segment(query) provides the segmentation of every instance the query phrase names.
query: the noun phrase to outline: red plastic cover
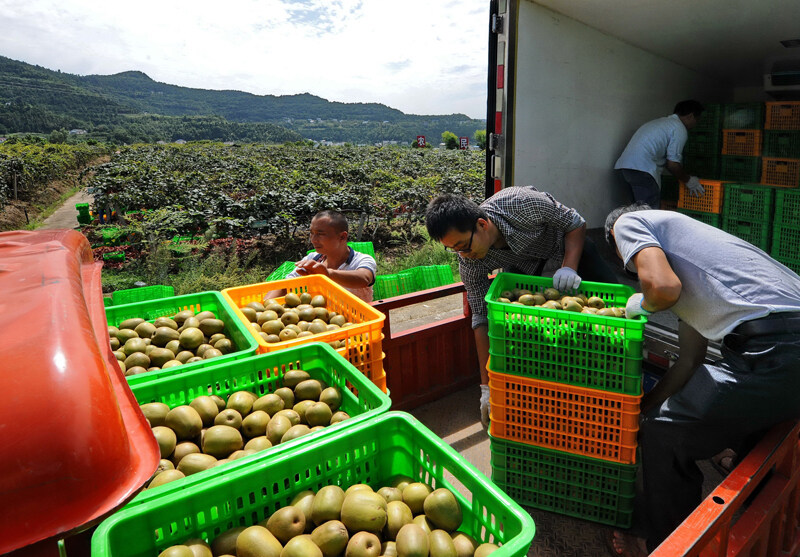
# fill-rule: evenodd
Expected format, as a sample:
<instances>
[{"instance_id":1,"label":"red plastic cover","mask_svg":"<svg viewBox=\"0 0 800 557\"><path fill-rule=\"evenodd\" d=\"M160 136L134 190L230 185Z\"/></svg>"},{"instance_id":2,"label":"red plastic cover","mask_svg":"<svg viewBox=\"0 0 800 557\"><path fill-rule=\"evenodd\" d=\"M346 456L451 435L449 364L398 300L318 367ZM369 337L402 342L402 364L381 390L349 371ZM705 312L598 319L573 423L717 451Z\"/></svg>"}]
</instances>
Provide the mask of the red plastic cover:
<instances>
[{"instance_id":1,"label":"red plastic cover","mask_svg":"<svg viewBox=\"0 0 800 557\"><path fill-rule=\"evenodd\" d=\"M47 231L0 233L0 423L0 554L43 540L76 531L97 522L133 497L156 469L159 459L159 449L109 346L100 279L101 264L93 262L91 249L84 235L72 230Z\"/></svg>"}]
</instances>

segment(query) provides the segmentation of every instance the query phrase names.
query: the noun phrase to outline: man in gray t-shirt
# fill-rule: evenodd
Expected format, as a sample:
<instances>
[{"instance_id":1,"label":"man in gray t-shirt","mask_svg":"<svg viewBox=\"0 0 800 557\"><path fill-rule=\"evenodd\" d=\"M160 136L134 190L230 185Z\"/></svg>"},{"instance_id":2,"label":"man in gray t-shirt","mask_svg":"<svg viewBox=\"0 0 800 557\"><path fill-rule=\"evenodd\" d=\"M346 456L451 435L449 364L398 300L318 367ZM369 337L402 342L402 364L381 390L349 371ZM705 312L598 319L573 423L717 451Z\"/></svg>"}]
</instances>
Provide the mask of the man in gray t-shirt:
<instances>
[{"instance_id":1,"label":"man in gray t-shirt","mask_svg":"<svg viewBox=\"0 0 800 557\"><path fill-rule=\"evenodd\" d=\"M646 541L615 531L613 543L621 555L645 555L659 545L700 502L703 476L694 461L709 458L726 448L744 449L768 428L783 421L800 417L800 277L759 249L745 241L679 213L649 209L646 205L636 205L612 211L606 222L606 236L628 272L637 273L643 291L630 297L625 312L631 317L671 309L679 319L680 358L651 392L643 398L640 437L647 528ZM704 363L708 340L722 340L722 360L712 365Z\"/></svg>"}]
</instances>

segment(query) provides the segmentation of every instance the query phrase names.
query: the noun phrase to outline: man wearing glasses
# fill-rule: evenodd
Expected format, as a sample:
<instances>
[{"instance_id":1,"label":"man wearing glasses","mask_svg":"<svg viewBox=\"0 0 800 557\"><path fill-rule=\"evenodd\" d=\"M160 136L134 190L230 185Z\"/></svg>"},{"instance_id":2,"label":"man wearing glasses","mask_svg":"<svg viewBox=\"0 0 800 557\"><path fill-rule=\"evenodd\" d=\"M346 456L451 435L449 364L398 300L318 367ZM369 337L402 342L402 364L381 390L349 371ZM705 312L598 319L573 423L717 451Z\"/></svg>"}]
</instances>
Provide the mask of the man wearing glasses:
<instances>
[{"instance_id":1,"label":"man wearing glasses","mask_svg":"<svg viewBox=\"0 0 800 557\"><path fill-rule=\"evenodd\" d=\"M561 204L550 195L531 186L507 187L478 205L467 198L451 194L442 195L431 201L426 212L426 227L431 238L442 243L447 251L458 253L461 278L465 286L471 311L481 374L481 422L488 428L489 407L488 373L486 369L489 355L488 323L485 296L491 284L489 277L495 270L540 276L548 260L554 260L560 267L553 276L554 287L565 292L578 289L582 276L592 281L611 283L617 282L615 274L598 253L592 241L585 238L586 223L578 212Z\"/></svg>"}]
</instances>

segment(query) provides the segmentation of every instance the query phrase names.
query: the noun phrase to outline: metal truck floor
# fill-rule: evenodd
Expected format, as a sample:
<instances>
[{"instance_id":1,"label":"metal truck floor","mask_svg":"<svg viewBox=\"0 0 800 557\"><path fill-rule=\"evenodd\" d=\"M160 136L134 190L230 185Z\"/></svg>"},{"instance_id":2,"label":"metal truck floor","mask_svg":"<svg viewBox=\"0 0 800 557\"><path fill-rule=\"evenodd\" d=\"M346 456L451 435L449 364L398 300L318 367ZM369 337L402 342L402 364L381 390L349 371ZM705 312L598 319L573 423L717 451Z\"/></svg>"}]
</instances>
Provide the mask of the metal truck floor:
<instances>
[{"instance_id":1,"label":"metal truck floor","mask_svg":"<svg viewBox=\"0 0 800 557\"><path fill-rule=\"evenodd\" d=\"M475 385L432 403L420 407L409 412L455 449L459 454L482 472L487 478L491 478L489 437L480 424L478 403L480 395L479 387ZM611 555L604 540L611 527L550 512L527 508L536 525L536 531L528 556L533 557L602 557ZM705 475L704 497L723 479L707 461L698 462Z\"/></svg>"}]
</instances>

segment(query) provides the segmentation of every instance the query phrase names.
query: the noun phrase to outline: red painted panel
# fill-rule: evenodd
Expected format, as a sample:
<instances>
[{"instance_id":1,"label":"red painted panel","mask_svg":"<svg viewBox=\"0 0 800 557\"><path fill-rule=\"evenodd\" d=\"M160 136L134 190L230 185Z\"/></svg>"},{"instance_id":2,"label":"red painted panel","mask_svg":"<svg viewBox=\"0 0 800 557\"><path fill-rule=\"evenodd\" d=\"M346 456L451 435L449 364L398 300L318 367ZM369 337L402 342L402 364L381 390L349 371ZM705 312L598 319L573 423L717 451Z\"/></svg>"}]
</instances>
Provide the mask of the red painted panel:
<instances>
[{"instance_id":1,"label":"red painted panel","mask_svg":"<svg viewBox=\"0 0 800 557\"><path fill-rule=\"evenodd\" d=\"M501 111L497 111L495 117L495 128L494 133L497 134L501 134L502 132L502 117L503 113Z\"/></svg>"},{"instance_id":2,"label":"red painted panel","mask_svg":"<svg viewBox=\"0 0 800 557\"><path fill-rule=\"evenodd\" d=\"M387 315L384 328L385 337L382 346L386 356L384 363L393 409L409 410L447 395L459 389L479 382L480 376L470 316L465 314L397 333L391 332L391 317L390 310L465 291L461 283L372 303L374 307Z\"/></svg>"},{"instance_id":3,"label":"red painted panel","mask_svg":"<svg viewBox=\"0 0 800 557\"><path fill-rule=\"evenodd\" d=\"M497 66L497 89L503 89L504 85L504 64L503 66L502 64Z\"/></svg>"},{"instance_id":4,"label":"red painted panel","mask_svg":"<svg viewBox=\"0 0 800 557\"><path fill-rule=\"evenodd\" d=\"M498 179L495 179L494 182L494 191L495 193L499 192L502 188L502 180Z\"/></svg>"}]
</instances>

